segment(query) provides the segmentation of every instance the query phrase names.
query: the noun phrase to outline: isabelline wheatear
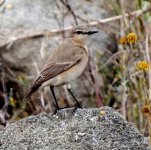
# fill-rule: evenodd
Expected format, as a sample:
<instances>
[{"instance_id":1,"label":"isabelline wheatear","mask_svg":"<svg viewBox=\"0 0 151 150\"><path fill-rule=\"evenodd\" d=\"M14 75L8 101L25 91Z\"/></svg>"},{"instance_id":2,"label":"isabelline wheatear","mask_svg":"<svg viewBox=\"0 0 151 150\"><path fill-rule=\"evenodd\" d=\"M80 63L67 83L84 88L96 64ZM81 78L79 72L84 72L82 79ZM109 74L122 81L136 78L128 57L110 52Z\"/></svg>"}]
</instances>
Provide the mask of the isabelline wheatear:
<instances>
[{"instance_id":1,"label":"isabelline wheatear","mask_svg":"<svg viewBox=\"0 0 151 150\"><path fill-rule=\"evenodd\" d=\"M76 29L72 32L72 37L64 41L54 52L50 57L48 61L44 67L43 68L38 77L35 81L25 99L26 100L30 99L30 98L34 92L35 93L38 89L42 89L47 86L50 86L55 102L56 108L58 111L60 108L58 104L54 91L54 87L55 87L66 84L74 80L80 76L84 70L88 62L89 54L88 48L87 47L88 37L93 34L99 32L97 31L93 31ZM80 107L80 105L72 93L70 89L71 88L67 88L69 92L73 97L76 102L78 107Z\"/></svg>"}]
</instances>

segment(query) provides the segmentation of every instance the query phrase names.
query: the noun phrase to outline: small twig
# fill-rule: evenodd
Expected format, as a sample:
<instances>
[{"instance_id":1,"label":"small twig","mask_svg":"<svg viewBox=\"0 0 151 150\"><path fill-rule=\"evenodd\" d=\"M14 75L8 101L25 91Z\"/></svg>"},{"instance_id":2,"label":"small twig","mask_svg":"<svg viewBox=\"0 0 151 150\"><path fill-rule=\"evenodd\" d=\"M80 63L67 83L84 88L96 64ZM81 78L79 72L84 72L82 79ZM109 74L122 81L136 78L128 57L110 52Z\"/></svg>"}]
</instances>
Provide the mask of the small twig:
<instances>
[{"instance_id":1,"label":"small twig","mask_svg":"<svg viewBox=\"0 0 151 150\"><path fill-rule=\"evenodd\" d=\"M5 73L4 66L4 62L2 54L2 52L0 52L1 62L1 67L2 77L1 75L2 88L3 92L2 90L3 94L3 95L5 102L5 103L2 109L2 110L6 110L6 109L8 105L8 98L7 91L5 83Z\"/></svg>"},{"instance_id":2,"label":"small twig","mask_svg":"<svg viewBox=\"0 0 151 150\"><path fill-rule=\"evenodd\" d=\"M88 66L89 65L90 78L91 78L93 85L95 89L96 99L96 103L99 107L103 106L103 99L101 93L99 89L99 86L97 81L98 77L98 69L96 63L97 65L96 60L96 58L91 52L90 57L91 61L90 59Z\"/></svg>"},{"instance_id":3,"label":"small twig","mask_svg":"<svg viewBox=\"0 0 151 150\"><path fill-rule=\"evenodd\" d=\"M125 6L124 8L125 4L125 1L124 0L120 0L121 10L122 14L121 21L121 34L124 35L124 29L126 26L127 25L126 21L125 10Z\"/></svg>"},{"instance_id":4,"label":"small twig","mask_svg":"<svg viewBox=\"0 0 151 150\"><path fill-rule=\"evenodd\" d=\"M149 82L148 80L149 84L149 90L148 91L149 101L151 105L151 61L149 51L148 38L148 32L146 32L146 38L145 42L146 48L145 47L147 60L149 64L148 78Z\"/></svg>"},{"instance_id":5,"label":"small twig","mask_svg":"<svg viewBox=\"0 0 151 150\"><path fill-rule=\"evenodd\" d=\"M0 6L2 6L5 2L5 0L0 0Z\"/></svg>"},{"instance_id":6,"label":"small twig","mask_svg":"<svg viewBox=\"0 0 151 150\"><path fill-rule=\"evenodd\" d=\"M40 71L37 63L33 58L33 64L36 69L37 75L41 72Z\"/></svg>"},{"instance_id":7,"label":"small twig","mask_svg":"<svg viewBox=\"0 0 151 150\"><path fill-rule=\"evenodd\" d=\"M86 23L90 22L79 15L75 14L76 18L77 18L82 21Z\"/></svg>"},{"instance_id":8,"label":"small twig","mask_svg":"<svg viewBox=\"0 0 151 150\"><path fill-rule=\"evenodd\" d=\"M100 70L103 70L109 63L113 62L113 60L117 58L118 57L120 57L118 56L124 52L121 50L119 51L118 51L111 56L103 65L104 66L101 66Z\"/></svg>"},{"instance_id":9,"label":"small twig","mask_svg":"<svg viewBox=\"0 0 151 150\"><path fill-rule=\"evenodd\" d=\"M44 31L34 33L30 32L29 33L29 34L24 35L16 37L14 37L10 40L9 40L4 43L0 44L0 47L3 47L9 45L11 43L13 43L19 40L23 40L31 38L35 38L42 37L46 35L50 36L54 36L63 32L69 31L73 30L74 27L72 26L68 26L70 27L67 27L63 29L59 30L61 29L56 29L49 31L44 32ZM89 23L79 25L79 27L91 26L95 26L101 24L103 25L104 24L119 20L121 19L122 15L117 15L119 16L109 17L111 18L101 19L102 20L87 22ZM137 17L138 16L142 14L143 13L149 12L151 9L151 7L148 8L143 10L143 9L131 12L132 13L126 13L125 16L126 17L130 16L128 15L133 15Z\"/></svg>"},{"instance_id":10,"label":"small twig","mask_svg":"<svg viewBox=\"0 0 151 150\"><path fill-rule=\"evenodd\" d=\"M1 76L2 84L2 88L4 93L6 93L5 80L4 82L5 78L4 66L4 62L3 58L2 53L0 54L1 58L1 65L2 77Z\"/></svg>"},{"instance_id":11,"label":"small twig","mask_svg":"<svg viewBox=\"0 0 151 150\"><path fill-rule=\"evenodd\" d=\"M41 45L40 52L41 59L44 59L45 55L45 48L47 44L46 41L47 37L43 37Z\"/></svg>"},{"instance_id":12,"label":"small twig","mask_svg":"<svg viewBox=\"0 0 151 150\"><path fill-rule=\"evenodd\" d=\"M62 16L62 20L60 22L56 14L55 15L56 20L60 29L64 29L64 9L61 11L60 9L60 5L59 7L58 1L55 1L56 6L61 14L63 14ZM63 41L65 38L65 34L63 30L62 35Z\"/></svg>"},{"instance_id":13,"label":"small twig","mask_svg":"<svg viewBox=\"0 0 151 150\"><path fill-rule=\"evenodd\" d=\"M148 94L150 106L150 110L151 108L151 60L149 50L149 44L148 46L149 41L148 36L149 38L148 31L149 30L146 30L146 34L145 47L147 60L149 64L148 77L148 83L149 85ZM149 142L151 145L151 114L150 113L147 117L148 119L149 127L148 131L149 129Z\"/></svg>"},{"instance_id":14,"label":"small twig","mask_svg":"<svg viewBox=\"0 0 151 150\"><path fill-rule=\"evenodd\" d=\"M78 20L77 22L76 16L69 3L68 0L60 0L62 3L69 11L72 15L74 19L76 25L78 25Z\"/></svg>"},{"instance_id":15,"label":"small twig","mask_svg":"<svg viewBox=\"0 0 151 150\"><path fill-rule=\"evenodd\" d=\"M123 69L122 74L122 78L121 82L122 88L122 95L121 93L122 97L122 114L125 119L126 119L127 110L126 109L126 103L128 99L126 98L128 98L127 89L128 91L126 83L127 82L126 78L127 76L126 72L127 73L126 69ZM122 60L121 58L123 68L126 68L127 62L127 53L128 55L127 51L123 51Z\"/></svg>"},{"instance_id":16,"label":"small twig","mask_svg":"<svg viewBox=\"0 0 151 150\"><path fill-rule=\"evenodd\" d=\"M95 82L95 86L96 98L96 102L99 107L103 106L103 98L101 94L101 92L99 88L100 88L97 81L98 77L98 70L97 65L95 65L94 76L96 81Z\"/></svg>"}]
</instances>

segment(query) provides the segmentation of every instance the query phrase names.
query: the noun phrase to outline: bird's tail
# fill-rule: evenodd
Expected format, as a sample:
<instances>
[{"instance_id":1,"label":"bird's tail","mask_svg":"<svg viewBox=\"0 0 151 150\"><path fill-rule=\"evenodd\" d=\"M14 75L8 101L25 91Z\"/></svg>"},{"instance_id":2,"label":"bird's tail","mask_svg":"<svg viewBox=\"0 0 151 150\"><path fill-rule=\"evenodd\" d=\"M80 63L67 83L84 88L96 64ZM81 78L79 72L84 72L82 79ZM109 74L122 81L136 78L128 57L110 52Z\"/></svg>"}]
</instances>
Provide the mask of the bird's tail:
<instances>
[{"instance_id":1,"label":"bird's tail","mask_svg":"<svg viewBox=\"0 0 151 150\"><path fill-rule=\"evenodd\" d=\"M33 93L29 92L24 99L24 101L27 101L31 99L31 96L32 94Z\"/></svg>"},{"instance_id":2,"label":"bird's tail","mask_svg":"<svg viewBox=\"0 0 151 150\"><path fill-rule=\"evenodd\" d=\"M30 100L32 95L38 90L39 86L33 86L30 90L30 91L26 96L24 99L24 101L26 101Z\"/></svg>"}]
</instances>

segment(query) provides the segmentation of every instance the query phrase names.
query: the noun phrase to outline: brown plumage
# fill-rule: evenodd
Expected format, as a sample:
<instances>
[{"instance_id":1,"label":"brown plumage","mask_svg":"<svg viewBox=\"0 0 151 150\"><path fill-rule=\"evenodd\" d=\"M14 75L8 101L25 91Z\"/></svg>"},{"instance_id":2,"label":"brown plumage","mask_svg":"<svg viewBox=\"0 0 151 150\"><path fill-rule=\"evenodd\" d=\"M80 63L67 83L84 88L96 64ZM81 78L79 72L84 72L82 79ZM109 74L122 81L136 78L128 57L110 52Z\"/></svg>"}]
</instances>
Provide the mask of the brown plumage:
<instances>
[{"instance_id":1,"label":"brown plumage","mask_svg":"<svg viewBox=\"0 0 151 150\"><path fill-rule=\"evenodd\" d=\"M41 86L41 84L48 80L65 71L71 68L72 66L77 64L82 58L82 56L84 52L83 47L80 48L72 44L72 39L68 39L70 40L65 41L54 53L49 59L48 63L46 63L46 64L40 73L38 77L31 88L29 93L27 95L25 99L27 100L30 99L31 95ZM78 48L78 52L77 50ZM58 55L59 54L61 55Z\"/></svg>"},{"instance_id":2,"label":"brown plumage","mask_svg":"<svg viewBox=\"0 0 151 150\"><path fill-rule=\"evenodd\" d=\"M40 88L44 88L46 86L57 86L65 84L77 78L82 72L86 66L88 59L88 52L86 44L86 40L85 36L81 35L81 32L80 35L78 34L73 35L73 38L68 39L61 44L54 52L50 57L48 61L44 67L43 68L38 77L35 81L33 85L30 90L25 99L26 100L30 99L31 95L35 92ZM86 33L85 31L84 34Z\"/></svg>"}]
</instances>

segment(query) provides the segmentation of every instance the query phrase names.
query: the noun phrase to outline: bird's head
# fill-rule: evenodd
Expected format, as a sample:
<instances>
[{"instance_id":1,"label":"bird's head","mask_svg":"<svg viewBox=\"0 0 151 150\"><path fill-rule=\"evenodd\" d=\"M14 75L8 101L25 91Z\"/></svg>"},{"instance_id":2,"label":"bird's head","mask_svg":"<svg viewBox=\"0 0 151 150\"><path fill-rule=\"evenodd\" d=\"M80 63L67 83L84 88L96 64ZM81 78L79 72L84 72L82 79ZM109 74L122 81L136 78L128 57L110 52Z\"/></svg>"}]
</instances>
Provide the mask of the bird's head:
<instances>
[{"instance_id":1,"label":"bird's head","mask_svg":"<svg viewBox=\"0 0 151 150\"><path fill-rule=\"evenodd\" d=\"M87 41L92 34L98 33L99 32L95 30L94 32L94 30L82 29L75 29L74 31L73 29L72 35L73 39L81 41L85 43L86 41L87 43Z\"/></svg>"}]
</instances>

